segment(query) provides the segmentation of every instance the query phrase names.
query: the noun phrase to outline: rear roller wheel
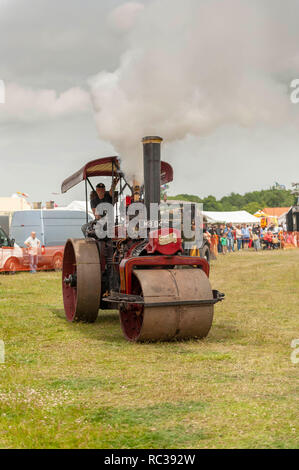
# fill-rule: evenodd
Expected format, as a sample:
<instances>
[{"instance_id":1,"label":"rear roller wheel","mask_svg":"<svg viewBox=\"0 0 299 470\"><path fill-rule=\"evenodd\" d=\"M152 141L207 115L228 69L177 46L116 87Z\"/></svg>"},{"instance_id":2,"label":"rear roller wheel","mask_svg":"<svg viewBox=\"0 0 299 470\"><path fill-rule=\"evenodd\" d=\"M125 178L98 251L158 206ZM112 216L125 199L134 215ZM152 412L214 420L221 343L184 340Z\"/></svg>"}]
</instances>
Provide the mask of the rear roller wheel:
<instances>
[{"instance_id":1,"label":"rear roller wheel","mask_svg":"<svg viewBox=\"0 0 299 470\"><path fill-rule=\"evenodd\" d=\"M69 239L66 244L64 252L62 279L62 285L64 305L66 316L69 321L74 321L95 322L97 318L100 303L101 293L101 274L100 261L98 249L96 242L92 239Z\"/></svg>"},{"instance_id":2,"label":"rear roller wheel","mask_svg":"<svg viewBox=\"0 0 299 470\"><path fill-rule=\"evenodd\" d=\"M143 296L145 303L157 304L167 302L188 301L191 305L147 306L132 304L121 304L120 309L120 319L124 336L130 341L160 341L189 338L202 338L207 335L212 325L214 308L213 304L192 305L192 300L213 300L213 294L208 277L201 269L186 269L134 270L132 282L132 293Z\"/></svg>"}]
</instances>

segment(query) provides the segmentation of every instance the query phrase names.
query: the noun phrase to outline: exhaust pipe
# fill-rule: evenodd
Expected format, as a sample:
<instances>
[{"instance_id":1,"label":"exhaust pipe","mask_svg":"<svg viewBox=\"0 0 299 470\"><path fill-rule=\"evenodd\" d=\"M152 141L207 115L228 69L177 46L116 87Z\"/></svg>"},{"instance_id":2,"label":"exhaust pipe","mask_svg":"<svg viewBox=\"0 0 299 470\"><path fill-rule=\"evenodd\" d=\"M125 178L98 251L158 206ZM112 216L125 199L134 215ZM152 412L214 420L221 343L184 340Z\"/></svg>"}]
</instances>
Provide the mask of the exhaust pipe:
<instances>
[{"instance_id":1,"label":"exhaust pipe","mask_svg":"<svg viewBox=\"0 0 299 470\"><path fill-rule=\"evenodd\" d=\"M147 136L142 139L143 147L144 173L144 200L147 213L148 221L150 217L150 204L155 203L160 204L161 178L161 142L164 140L160 137L156 136Z\"/></svg>"}]
</instances>

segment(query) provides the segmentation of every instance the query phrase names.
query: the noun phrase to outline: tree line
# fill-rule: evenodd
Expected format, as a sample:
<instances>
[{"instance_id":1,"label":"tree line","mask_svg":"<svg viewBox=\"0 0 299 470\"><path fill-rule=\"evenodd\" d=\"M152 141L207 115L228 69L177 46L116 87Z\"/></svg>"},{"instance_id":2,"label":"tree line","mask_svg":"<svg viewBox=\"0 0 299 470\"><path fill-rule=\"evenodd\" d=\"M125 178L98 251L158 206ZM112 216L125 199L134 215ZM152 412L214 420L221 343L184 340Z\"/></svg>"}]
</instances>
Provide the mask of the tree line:
<instances>
[{"instance_id":1,"label":"tree line","mask_svg":"<svg viewBox=\"0 0 299 470\"><path fill-rule=\"evenodd\" d=\"M272 189L248 192L243 195L233 192L229 195L217 200L215 196L210 195L201 199L199 196L187 194L180 194L167 198L171 200L180 200L198 203L203 203L204 210L209 211L228 211L245 210L250 213L253 214L259 210L268 207L288 207L296 204L296 195L291 194L291 190L281 189L276 189L272 188Z\"/></svg>"}]
</instances>

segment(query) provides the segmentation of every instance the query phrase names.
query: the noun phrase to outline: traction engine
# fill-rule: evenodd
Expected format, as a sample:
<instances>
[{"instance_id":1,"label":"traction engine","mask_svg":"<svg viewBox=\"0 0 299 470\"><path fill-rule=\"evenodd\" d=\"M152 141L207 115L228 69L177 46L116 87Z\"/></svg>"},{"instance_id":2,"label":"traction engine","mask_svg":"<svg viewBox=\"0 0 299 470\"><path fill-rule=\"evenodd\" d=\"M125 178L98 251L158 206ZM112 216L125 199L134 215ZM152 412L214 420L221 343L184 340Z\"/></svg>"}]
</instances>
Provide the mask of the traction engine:
<instances>
[{"instance_id":1,"label":"traction engine","mask_svg":"<svg viewBox=\"0 0 299 470\"><path fill-rule=\"evenodd\" d=\"M87 224L84 239L69 239L66 244L64 253L62 277L63 300L66 316L69 321L96 322L99 310L118 309L122 331L126 339L133 342L140 341L160 341L190 338L203 338L208 334L213 320L214 304L224 299L224 294L212 289L209 280L209 263L205 258L185 256L180 231L174 228L159 227L153 230L148 227L146 237L140 238L121 237L117 219L115 225L115 237L100 239L95 229L95 223ZM172 181L173 177L172 167L160 158L161 137L144 137L143 142L144 175L143 202L149 215L151 203L160 204L160 185ZM112 190L112 200L116 207L116 215L118 200L126 188L130 189L134 200L134 188L129 185L120 169L118 157L107 157L89 162L80 170L63 182L62 187L63 193L81 181L85 181L86 213L88 213L87 183L93 188L89 177L96 176L110 176L119 178L119 192Z\"/></svg>"}]
</instances>

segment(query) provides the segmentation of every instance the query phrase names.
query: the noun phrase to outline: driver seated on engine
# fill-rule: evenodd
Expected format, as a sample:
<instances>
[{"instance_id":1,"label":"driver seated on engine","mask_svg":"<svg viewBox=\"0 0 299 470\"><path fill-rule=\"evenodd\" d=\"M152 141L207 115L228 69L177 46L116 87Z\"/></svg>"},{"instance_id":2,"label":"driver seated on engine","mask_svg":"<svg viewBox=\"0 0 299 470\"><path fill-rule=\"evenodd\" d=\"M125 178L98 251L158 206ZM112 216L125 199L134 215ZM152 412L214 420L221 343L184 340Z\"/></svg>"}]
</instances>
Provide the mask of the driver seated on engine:
<instances>
[{"instance_id":1,"label":"driver seated on engine","mask_svg":"<svg viewBox=\"0 0 299 470\"><path fill-rule=\"evenodd\" d=\"M112 196L119 179L118 177L115 177L112 182L110 190L106 192L105 183L98 183L96 186L96 191L91 191L90 196L90 203L92 211L95 217L95 221L93 221L83 225L81 229L85 237L89 229L93 229L94 222L100 219L105 216L105 211L101 216L97 213L101 212L100 205L104 203L105 204L112 204L113 200Z\"/></svg>"}]
</instances>

